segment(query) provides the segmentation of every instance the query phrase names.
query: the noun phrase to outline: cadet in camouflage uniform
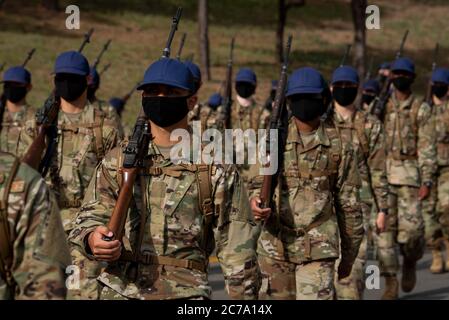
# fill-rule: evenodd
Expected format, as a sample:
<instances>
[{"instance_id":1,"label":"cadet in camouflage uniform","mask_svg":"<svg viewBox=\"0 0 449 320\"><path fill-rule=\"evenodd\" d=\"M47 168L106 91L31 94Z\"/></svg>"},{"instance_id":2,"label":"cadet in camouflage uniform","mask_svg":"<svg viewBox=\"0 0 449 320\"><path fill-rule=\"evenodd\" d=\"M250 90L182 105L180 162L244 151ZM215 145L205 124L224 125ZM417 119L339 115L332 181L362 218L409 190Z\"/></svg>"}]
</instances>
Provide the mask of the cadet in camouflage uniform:
<instances>
[{"instance_id":1,"label":"cadet in camouflage uniform","mask_svg":"<svg viewBox=\"0 0 449 320\"><path fill-rule=\"evenodd\" d=\"M367 113L372 114L372 110L377 97L379 96L380 92L380 88L379 83L376 79L371 79L366 81L363 85L362 90L362 110L366 112Z\"/></svg>"},{"instance_id":2,"label":"cadet in camouflage uniform","mask_svg":"<svg viewBox=\"0 0 449 320\"><path fill-rule=\"evenodd\" d=\"M436 153L433 136L433 125L430 107L426 104L422 104L412 93L410 88L415 78L414 62L407 58L399 58L392 65L392 81L394 90L386 106L384 124L387 143L387 174L389 183L390 201L387 230L378 236L378 257L382 274L386 279L386 289L382 299L396 299L398 295L398 283L396 277L399 263L395 248L397 242L404 259L402 270L402 290L407 293L414 289L416 281L416 262L422 257L425 245L424 236L424 226L421 201L429 195L436 168Z\"/></svg>"},{"instance_id":3,"label":"cadet in camouflage uniform","mask_svg":"<svg viewBox=\"0 0 449 320\"><path fill-rule=\"evenodd\" d=\"M444 68L437 68L432 75L432 92L433 104L432 111L435 128L435 143L437 147L437 161L438 167L436 175L435 187L431 189L435 190L436 209L434 204L432 210L423 212L426 229L426 241L432 252L433 259L430 268L431 273L440 273L444 271L449 271L449 100L447 95L449 83L449 70ZM444 263L442 252L444 245L446 248L446 262Z\"/></svg>"},{"instance_id":4,"label":"cadet in camouflage uniform","mask_svg":"<svg viewBox=\"0 0 449 320\"><path fill-rule=\"evenodd\" d=\"M28 70L20 66L10 68L4 73L3 80L3 84L4 88L0 109L4 108L3 111L3 118L1 119L2 112L0 111L1 130L0 135L0 149L12 153L18 157L22 157L28 148L32 140L20 134L24 130L28 131L32 130L29 126L25 126L27 121L34 121L34 113L30 106L26 103L26 95L32 89L31 80L31 75Z\"/></svg>"},{"instance_id":5,"label":"cadet in camouflage uniform","mask_svg":"<svg viewBox=\"0 0 449 320\"><path fill-rule=\"evenodd\" d=\"M385 149L385 137L382 124L376 117L361 110L357 110L354 103L358 93L359 79L357 72L352 66L341 66L334 71L332 81L332 93L334 100L334 106L331 118L338 130L342 141L349 144L353 143L359 147L359 172L362 179L362 187L360 191L361 206L364 220L365 236L361 246L350 276L339 281L335 281L337 299L341 300L345 299L358 300L363 299L364 281L364 269L366 261L367 247L367 235L369 228L371 213L374 205L376 212L376 230L384 231L388 204L388 185L385 162L386 158Z\"/></svg>"},{"instance_id":6,"label":"cadet in camouflage uniform","mask_svg":"<svg viewBox=\"0 0 449 320\"><path fill-rule=\"evenodd\" d=\"M118 135L115 124L106 118L104 113L92 105L87 99L87 80L89 73L89 67L87 59L79 53L74 51L61 53L56 60L54 69L55 77L55 94L60 97L60 109L57 122L58 131L56 152L51 160L49 171L46 181L58 199L58 204L61 210L62 221L67 235L73 229L75 216L79 210L87 188L97 165L108 151L117 145ZM74 265L80 266L81 276L81 290L77 292L70 292L70 296L93 299L97 298L96 283L95 279L101 269L98 264L87 259L73 248L71 252Z\"/></svg>"},{"instance_id":7,"label":"cadet in camouflage uniform","mask_svg":"<svg viewBox=\"0 0 449 320\"><path fill-rule=\"evenodd\" d=\"M100 76L96 69L91 67L88 79L87 97L89 102L96 108L104 112L105 116L110 122L115 123L118 131L118 138L120 142L124 137L124 130L123 126L121 122L121 118L116 108L110 103L109 104L105 101L97 98L96 93L99 88L100 84Z\"/></svg>"},{"instance_id":8,"label":"cadet in camouflage uniform","mask_svg":"<svg viewBox=\"0 0 449 320\"><path fill-rule=\"evenodd\" d=\"M324 113L330 101L330 94L326 82L318 71L308 67L296 70L290 77L286 93L293 115L289 122L288 133L279 182L281 188L277 190L276 210L271 214L271 209L260 209L258 196L263 176L256 177L250 183L251 206L256 219L265 220L258 243L258 250L259 263L264 277L260 297L271 299L334 299L334 273L335 262L340 254L339 245L341 241L341 261L338 267L338 277L342 279L349 276L363 237L363 219L359 201L358 189L361 183L357 168L357 160L353 146L342 141L332 122L323 122L319 119Z\"/></svg>"},{"instance_id":9,"label":"cadet in camouflage uniform","mask_svg":"<svg viewBox=\"0 0 449 320\"><path fill-rule=\"evenodd\" d=\"M13 299L21 300L62 299L66 298L65 275L65 269L71 262L68 248L57 205L53 196L38 172L25 164L21 164L17 158L11 154L0 151L0 300Z\"/></svg>"},{"instance_id":10,"label":"cadet in camouflage uniform","mask_svg":"<svg viewBox=\"0 0 449 320\"><path fill-rule=\"evenodd\" d=\"M164 58L152 64L145 73L144 80L138 90L143 90L142 101L143 110L148 117L153 139L150 145L147 160L153 162L136 180L133 197L130 206L123 244L118 240L104 241L103 236L113 236L106 226L115 205L122 179L119 172L123 159L123 148L116 148L107 155L94 174L81 210L76 218L76 227L68 238L92 259L114 262L97 278L102 287L100 299L169 299L184 298L199 299L210 298L211 290L207 278L208 259L214 247L223 271L227 291L231 298L242 299L256 299L260 285L260 274L255 251L258 231L252 216L246 191L234 165L217 165L193 164L186 154L183 162L176 164L170 153L179 154L172 149L177 147L175 141L169 139L174 129L181 129L189 137L187 117L192 101L188 97L195 91L191 73L184 64L174 59Z\"/></svg>"},{"instance_id":11,"label":"cadet in camouflage uniform","mask_svg":"<svg viewBox=\"0 0 449 320\"><path fill-rule=\"evenodd\" d=\"M236 101L237 103L231 109L231 118L230 120L232 129L240 129L244 132L249 129L255 130L256 134L258 129L267 129L269 124L270 113L255 101L254 95L257 87L257 78L255 73L250 68L241 68L237 74L235 79ZM257 173L253 170L257 167L252 164L249 164L248 157L248 148L244 141L235 140L235 151L237 154L244 153L244 163L238 166L241 175L244 182L247 183L251 177L254 177Z\"/></svg>"}]
</instances>

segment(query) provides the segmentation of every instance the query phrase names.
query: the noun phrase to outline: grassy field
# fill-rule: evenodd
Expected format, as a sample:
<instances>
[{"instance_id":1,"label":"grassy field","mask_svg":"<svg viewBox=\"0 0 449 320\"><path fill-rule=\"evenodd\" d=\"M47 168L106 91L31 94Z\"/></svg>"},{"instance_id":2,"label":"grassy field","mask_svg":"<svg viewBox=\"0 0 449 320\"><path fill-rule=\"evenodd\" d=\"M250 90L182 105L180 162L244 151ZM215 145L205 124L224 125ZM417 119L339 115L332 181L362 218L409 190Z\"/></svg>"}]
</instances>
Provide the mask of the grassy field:
<instances>
[{"instance_id":1,"label":"grassy field","mask_svg":"<svg viewBox=\"0 0 449 320\"><path fill-rule=\"evenodd\" d=\"M196 0L180 0L147 1L132 0L60 1L62 9L69 4L78 4L81 10L81 30L72 31L65 28L66 15L63 10L58 14L41 9L35 0L7 0L0 14L0 64L4 61L9 66L21 63L30 49L35 46L38 50L28 66L33 75L33 89L28 99L34 107L40 106L51 90L52 80L51 72L55 58L62 51L78 48L82 40L82 34L92 27L96 29L91 42L84 51L89 60L93 61L107 39L112 39L112 43L99 68L110 62L112 66L103 77L99 97L106 99L112 96L123 95L141 78L147 66L161 55L176 6L181 5L185 8L172 51L176 52L182 31L189 33L183 55L198 58L197 45ZM255 69L259 80L257 95L260 101L265 100L271 80L278 77L279 67L275 60L276 0L210 0L210 30L212 74L213 80L206 83L200 93L201 100L205 100L209 95L217 90L224 78L229 42L232 36L236 36L235 67L249 66ZM420 93L424 92L432 57L433 48L437 40L443 48L440 52L439 65L449 65L449 26L447 22L449 15L449 1L399 0L394 1L376 0L381 9L381 30L371 30L367 32L368 54L374 56L376 64L393 57L405 29L411 29L404 54L416 59L418 78L414 89ZM346 44L352 42L353 32L349 1L339 0L308 0L306 6L292 9L288 15L287 32L294 36L290 69L308 65L317 67L328 77L339 63ZM140 102L139 95L135 94L130 101L124 114L125 123L134 122Z\"/></svg>"}]
</instances>

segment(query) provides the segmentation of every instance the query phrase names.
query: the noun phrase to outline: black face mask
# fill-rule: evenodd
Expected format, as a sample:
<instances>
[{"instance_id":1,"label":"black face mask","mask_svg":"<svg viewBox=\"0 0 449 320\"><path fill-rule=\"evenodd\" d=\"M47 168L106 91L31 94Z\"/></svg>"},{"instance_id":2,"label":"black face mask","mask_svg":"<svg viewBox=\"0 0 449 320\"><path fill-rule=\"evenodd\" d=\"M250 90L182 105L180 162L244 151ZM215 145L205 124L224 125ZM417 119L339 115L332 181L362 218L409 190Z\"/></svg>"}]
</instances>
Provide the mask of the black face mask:
<instances>
[{"instance_id":1,"label":"black face mask","mask_svg":"<svg viewBox=\"0 0 449 320\"><path fill-rule=\"evenodd\" d=\"M362 103L364 103L368 105L370 105L373 100L375 99L375 95L367 94L363 94L362 97Z\"/></svg>"},{"instance_id":2,"label":"black face mask","mask_svg":"<svg viewBox=\"0 0 449 320\"><path fill-rule=\"evenodd\" d=\"M20 101L26 96L27 92L27 88L23 86L17 86L5 83L4 86L4 94L6 99L13 103L16 103Z\"/></svg>"},{"instance_id":3,"label":"black face mask","mask_svg":"<svg viewBox=\"0 0 449 320\"><path fill-rule=\"evenodd\" d=\"M321 116L325 111L325 105L323 99L306 95L298 95L290 97L290 107L292 115L298 119L303 122L308 122L313 120Z\"/></svg>"},{"instance_id":4,"label":"black face mask","mask_svg":"<svg viewBox=\"0 0 449 320\"><path fill-rule=\"evenodd\" d=\"M404 77L403 76L395 78L392 81L393 84L396 89L402 92L405 92L409 90L413 82L413 79L408 77Z\"/></svg>"},{"instance_id":5,"label":"black face mask","mask_svg":"<svg viewBox=\"0 0 449 320\"><path fill-rule=\"evenodd\" d=\"M436 97L440 99L444 97L447 94L449 86L448 88L447 84L446 86L442 85L435 85L433 86L432 87L432 94L436 96Z\"/></svg>"},{"instance_id":6,"label":"black face mask","mask_svg":"<svg viewBox=\"0 0 449 320\"><path fill-rule=\"evenodd\" d=\"M333 97L338 104L342 106L348 106L354 102L356 98L358 92L358 88L356 87L334 87L332 93Z\"/></svg>"},{"instance_id":7,"label":"black face mask","mask_svg":"<svg viewBox=\"0 0 449 320\"><path fill-rule=\"evenodd\" d=\"M239 96L243 98L247 98L254 94L255 90L255 86L250 83L244 82L237 82L235 87L237 92Z\"/></svg>"},{"instance_id":8,"label":"black face mask","mask_svg":"<svg viewBox=\"0 0 449 320\"><path fill-rule=\"evenodd\" d=\"M87 80L85 76L78 75L72 74L56 74L54 81L55 85L56 95L63 98L65 100L70 102L75 100L81 96L86 89L87 85Z\"/></svg>"},{"instance_id":9,"label":"black face mask","mask_svg":"<svg viewBox=\"0 0 449 320\"><path fill-rule=\"evenodd\" d=\"M148 118L157 125L161 127L168 127L182 120L186 116L188 112L187 97L142 97L142 105L145 113Z\"/></svg>"},{"instance_id":10,"label":"black face mask","mask_svg":"<svg viewBox=\"0 0 449 320\"><path fill-rule=\"evenodd\" d=\"M89 101L95 101L96 99L95 94L96 96L96 92L98 88L99 87L96 87L88 86L87 91L87 97Z\"/></svg>"}]
</instances>

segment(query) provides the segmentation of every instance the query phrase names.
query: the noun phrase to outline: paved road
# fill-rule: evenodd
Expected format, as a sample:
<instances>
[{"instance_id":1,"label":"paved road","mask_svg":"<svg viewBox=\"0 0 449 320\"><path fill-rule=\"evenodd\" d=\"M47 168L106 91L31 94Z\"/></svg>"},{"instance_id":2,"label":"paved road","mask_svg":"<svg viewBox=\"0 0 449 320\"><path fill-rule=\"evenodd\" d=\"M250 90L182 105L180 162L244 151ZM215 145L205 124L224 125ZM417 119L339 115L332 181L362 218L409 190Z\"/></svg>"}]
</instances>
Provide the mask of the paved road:
<instances>
[{"instance_id":1,"label":"paved road","mask_svg":"<svg viewBox=\"0 0 449 320\"><path fill-rule=\"evenodd\" d=\"M418 262L417 269L417 274L418 278L416 287L414 291L407 294L400 291L400 299L409 300L449 300L449 273L446 273L438 275L431 274L428 270L431 263L431 255L427 251L423 258ZM217 263L213 263L211 269L209 280L213 290L213 299L221 299L225 300L229 299L224 289L224 282L220 267ZM364 298L368 300L375 300L380 299L384 289L384 282L382 278L381 282L380 289L366 290ZM377 264L373 261L369 261L368 264Z\"/></svg>"}]
</instances>

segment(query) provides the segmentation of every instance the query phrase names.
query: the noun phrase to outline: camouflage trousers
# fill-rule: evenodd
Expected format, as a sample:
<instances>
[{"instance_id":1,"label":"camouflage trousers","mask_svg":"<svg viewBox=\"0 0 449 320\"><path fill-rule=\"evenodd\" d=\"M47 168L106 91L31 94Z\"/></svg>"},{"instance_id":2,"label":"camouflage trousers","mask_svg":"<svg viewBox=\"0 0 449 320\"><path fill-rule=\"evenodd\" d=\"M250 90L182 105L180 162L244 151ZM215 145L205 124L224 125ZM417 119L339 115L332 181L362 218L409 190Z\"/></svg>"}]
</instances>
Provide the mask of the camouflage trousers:
<instances>
[{"instance_id":1,"label":"camouflage trousers","mask_svg":"<svg viewBox=\"0 0 449 320\"><path fill-rule=\"evenodd\" d=\"M335 259L328 259L308 262L303 264L299 264L283 261L274 260L265 256L259 256L259 263L263 276L262 285L259 294L259 299L266 300L331 300L334 296L334 286L333 282L334 274Z\"/></svg>"},{"instance_id":2,"label":"camouflage trousers","mask_svg":"<svg viewBox=\"0 0 449 320\"><path fill-rule=\"evenodd\" d=\"M433 249L435 247L442 237L442 229L440 224L438 220L438 214L436 209L437 199L437 185L431 188L430 193L428 197L422 201L422 212L425 228L425 238L426 244L429 249Z\"/></svg>"},{"instance_id":3,"label":"camouflage trousers","mask_svg":"<svg viewBox=\"0 0 449 320\"><path fill-rule=\"evenodd\" d=\"M371 215L371 204L362 202L360 203L363 213L365 234L359 249L358 254L352 268L350 275L344 279L338 280L337 273L335 275L334 286L335 284L335 291L337 300L359 300L363 299L364 283L365 276L364 275L364 270L367 258L368 233ZM340 258L335 265L337 271Z\"/></svg>"},{"instance_id":4,"label":"camouflage trousers","mask_svg":"<svg viewBox=\"0 0 449 320\"><path fill-rule=\"evenodd\" d=\"M436 209L438 220L438 224L441 228L443 236L449 241L449 167L440 167L438 171L437 190L437 202Z\"/></svg>"},{"instance_id":5,"label":"camouflage trousers","mask_svg":"<svg viewBox=\"0 0 449 320\"><path fill-rule=\"evenodd\" d=\"M99 299L99 293L100 287L97 278L101 273L103 269L107 266L107 262L102 262L91 260L88 258L76 248L72 246L71 249L72 264L77 267L79 279L79 284L78 288L68 290L68 300L95 300Z\"/></svg>"},{"instance_id":6,"label":"camouflage trousers","mask_svg":"<svg viewBox=\"0 0 449 320\"><path fill-rule=\"evenodd\" d=\"M378 234L372 233L377 246L377 256L380 268L382 274L397 274L399 267L399 261L396 248L398 243L402 255L406 258L413 261L418 261L423 255L425 246L424 233L424 223L422 215L422 208L421 203L418 199L418 187L389 185L389 212L387 218L387 227L385 232Z\"/></svg>"}]
</instances>

